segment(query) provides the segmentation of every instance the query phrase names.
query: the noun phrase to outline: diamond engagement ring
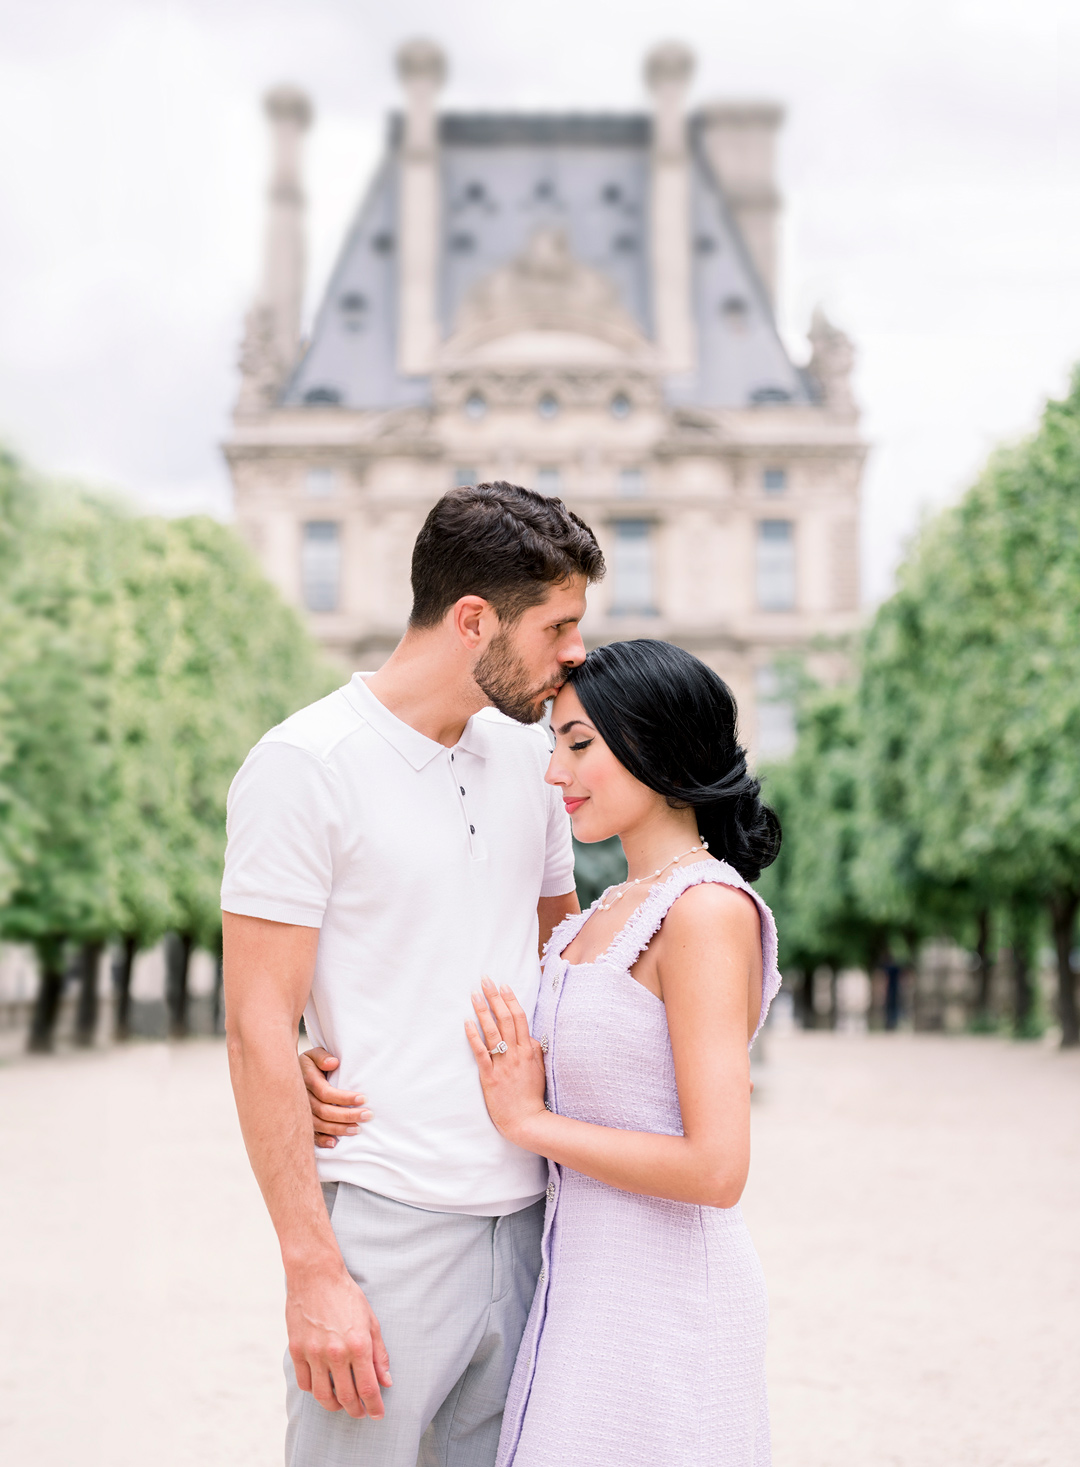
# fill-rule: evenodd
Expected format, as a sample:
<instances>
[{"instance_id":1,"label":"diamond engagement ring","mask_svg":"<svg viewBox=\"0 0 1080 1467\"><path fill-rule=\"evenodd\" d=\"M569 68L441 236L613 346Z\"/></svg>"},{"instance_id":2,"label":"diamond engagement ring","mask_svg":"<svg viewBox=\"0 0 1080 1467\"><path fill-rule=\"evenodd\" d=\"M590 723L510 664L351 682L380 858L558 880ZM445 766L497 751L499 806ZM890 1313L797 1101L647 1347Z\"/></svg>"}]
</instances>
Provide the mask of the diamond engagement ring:
<instances>
[{"instance_id":1,"label":"diamond engagement ring","mask_svg":"<svg viewBox=\"0 0 1080 1467\"><path fill-rule=\"evenodd\" d=\"M506 1042L501 1040L494 1048L488 1050L489 1055L501 1055L506 1053L508 1049L508 1046Z\"/></svg>"}]
</instances>

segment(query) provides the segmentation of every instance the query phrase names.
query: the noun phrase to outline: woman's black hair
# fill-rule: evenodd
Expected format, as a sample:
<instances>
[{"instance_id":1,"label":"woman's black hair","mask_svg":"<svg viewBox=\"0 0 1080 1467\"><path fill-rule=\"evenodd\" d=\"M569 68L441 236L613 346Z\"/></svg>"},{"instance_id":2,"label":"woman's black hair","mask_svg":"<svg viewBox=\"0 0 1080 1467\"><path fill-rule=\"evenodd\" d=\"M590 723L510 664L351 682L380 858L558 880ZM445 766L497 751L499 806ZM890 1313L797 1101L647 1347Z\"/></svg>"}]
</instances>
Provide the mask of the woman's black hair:
<instances>
[{"instance_id":1,"label":"woman's black hair","mask_svg":"<svg viewBox=\"0 0 1080 1467\"><path fill-rule=\"evenodd\" d=\"M701 835L709 842L710 854L729 863L747 881L755 881L780 852L781 830L777 814L760 799L760 782L748 771L745 751L737 739L737 707L729 687L710 667L679 647L659 640L644 639L607 644L592 651L567 677L588 716L617 760L639 781L666 798L672 807L695 809Z\"/></svg>"}]
</instances>

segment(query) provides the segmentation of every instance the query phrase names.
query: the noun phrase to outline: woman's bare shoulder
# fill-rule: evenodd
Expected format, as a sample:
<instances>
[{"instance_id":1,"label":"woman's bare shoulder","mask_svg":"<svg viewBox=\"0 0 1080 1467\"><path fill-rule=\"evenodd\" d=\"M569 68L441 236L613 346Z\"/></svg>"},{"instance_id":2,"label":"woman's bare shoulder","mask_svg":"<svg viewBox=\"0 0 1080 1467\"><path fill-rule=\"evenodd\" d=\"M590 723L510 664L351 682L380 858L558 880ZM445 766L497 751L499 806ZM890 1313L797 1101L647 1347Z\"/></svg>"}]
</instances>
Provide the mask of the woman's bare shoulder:
<instances>
[{"instance_id":1,"label":"woman's bare shoulder","mask_svg":"<svg viewBox=\"0 0 1080 1467\"><path fill-rule=\"evenodd\" d=\"M760 941L760 918L756 903L748 892L720 881L705 881L690 887L677 898L667 914L663 926L676 941L724 936L728 940Z\"/></svg>"}]
</instances>

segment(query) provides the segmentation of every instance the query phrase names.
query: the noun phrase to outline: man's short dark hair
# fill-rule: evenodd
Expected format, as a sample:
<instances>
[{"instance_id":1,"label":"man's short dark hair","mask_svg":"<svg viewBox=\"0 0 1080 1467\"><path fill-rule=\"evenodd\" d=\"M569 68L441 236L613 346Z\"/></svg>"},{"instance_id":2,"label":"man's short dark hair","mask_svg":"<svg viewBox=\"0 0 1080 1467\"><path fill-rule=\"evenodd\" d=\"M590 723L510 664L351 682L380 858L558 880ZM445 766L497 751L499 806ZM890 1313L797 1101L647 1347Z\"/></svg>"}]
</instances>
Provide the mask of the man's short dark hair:
<instances>
[{"instance_id":1,"label":"man's short dark hair","mask_svg":"<svg viewBox=\"0 0 1080 1467\"><path fill-rule=\"evenodd\" d=\"M593 583L604 575L604 560L592 530L559 500L502 481L451 490L436 503L424 522L413 549L411 576L414 600L409 624L416 628L433 627L460 598L474 594L492 603L502 623L513 623L527 608L542 603L551 587L578 575Z\"/></svg>"}]
</instances>

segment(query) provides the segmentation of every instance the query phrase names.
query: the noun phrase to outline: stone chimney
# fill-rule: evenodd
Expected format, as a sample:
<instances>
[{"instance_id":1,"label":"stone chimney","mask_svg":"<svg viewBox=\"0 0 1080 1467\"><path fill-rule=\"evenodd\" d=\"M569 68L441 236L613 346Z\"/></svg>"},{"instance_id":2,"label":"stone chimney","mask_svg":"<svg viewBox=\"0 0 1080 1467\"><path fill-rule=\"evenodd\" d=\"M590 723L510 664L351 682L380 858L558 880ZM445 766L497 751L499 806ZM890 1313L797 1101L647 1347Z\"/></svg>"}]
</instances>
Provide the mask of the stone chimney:
<instances>
[{"instance_id":1,"label":"stone chimney","mask_svg":"<svg viewBox=\"0 0 1080 1467\"><path fill-rule=\"evenodd\" d=\"M437 292L440 231L440 198L438 168L438 120L435 108L437 94L446 76L446 59L440 47L423 39L404 43L397 53L397 71L406 95L406 111L401 153L398 243L399 272L398 367L404 375L422 375L431 372L440 339Z\"/></svg>"},{"instance_id":2,"label":"stone chimney","mask_svg":"<svg viewBox=\"0 0 1080 1467\"><path fill-rule=\"evenodd\" d=\"M703 147L731 208L753 262L764 285L771 304L775 306L777 267L777 223L781 200L775 184L775 135L783 119L783 109L775 104L747 102L715 105L703 109L698 115Z\"/></svg>"},{"instance_id":3,"label":"stone chimney","mask_svg":"<svg viewBox=\"0 0 1080 1467\"><path fill-rule=\"evenodd\" d=\"M685 109L685 98L695 63L693 53L680 43L670 42L653 47L645 61L645 79L654 101L651 208L650 213L654 332L664 371L672 374L690 372L695 365L696 351L691 298L691 251L690 178Z\"/></svg>"},{"instance_id":4,"label":"stone chimney","mask_svg":"<svg viewBox=\"0 0 1080 1467\"><path fill-rule=\"evenodd\" d=\"M240 362L242 377L238 413L256 412L271 406L298 355L305 270L304 218L306 203L302 187L300 162L302 138L312 119L310 100L298 89L283 84L268 92L263 103L271 125L272 161L261 285L247 318Z\"/></svg>"}]
</instances>

